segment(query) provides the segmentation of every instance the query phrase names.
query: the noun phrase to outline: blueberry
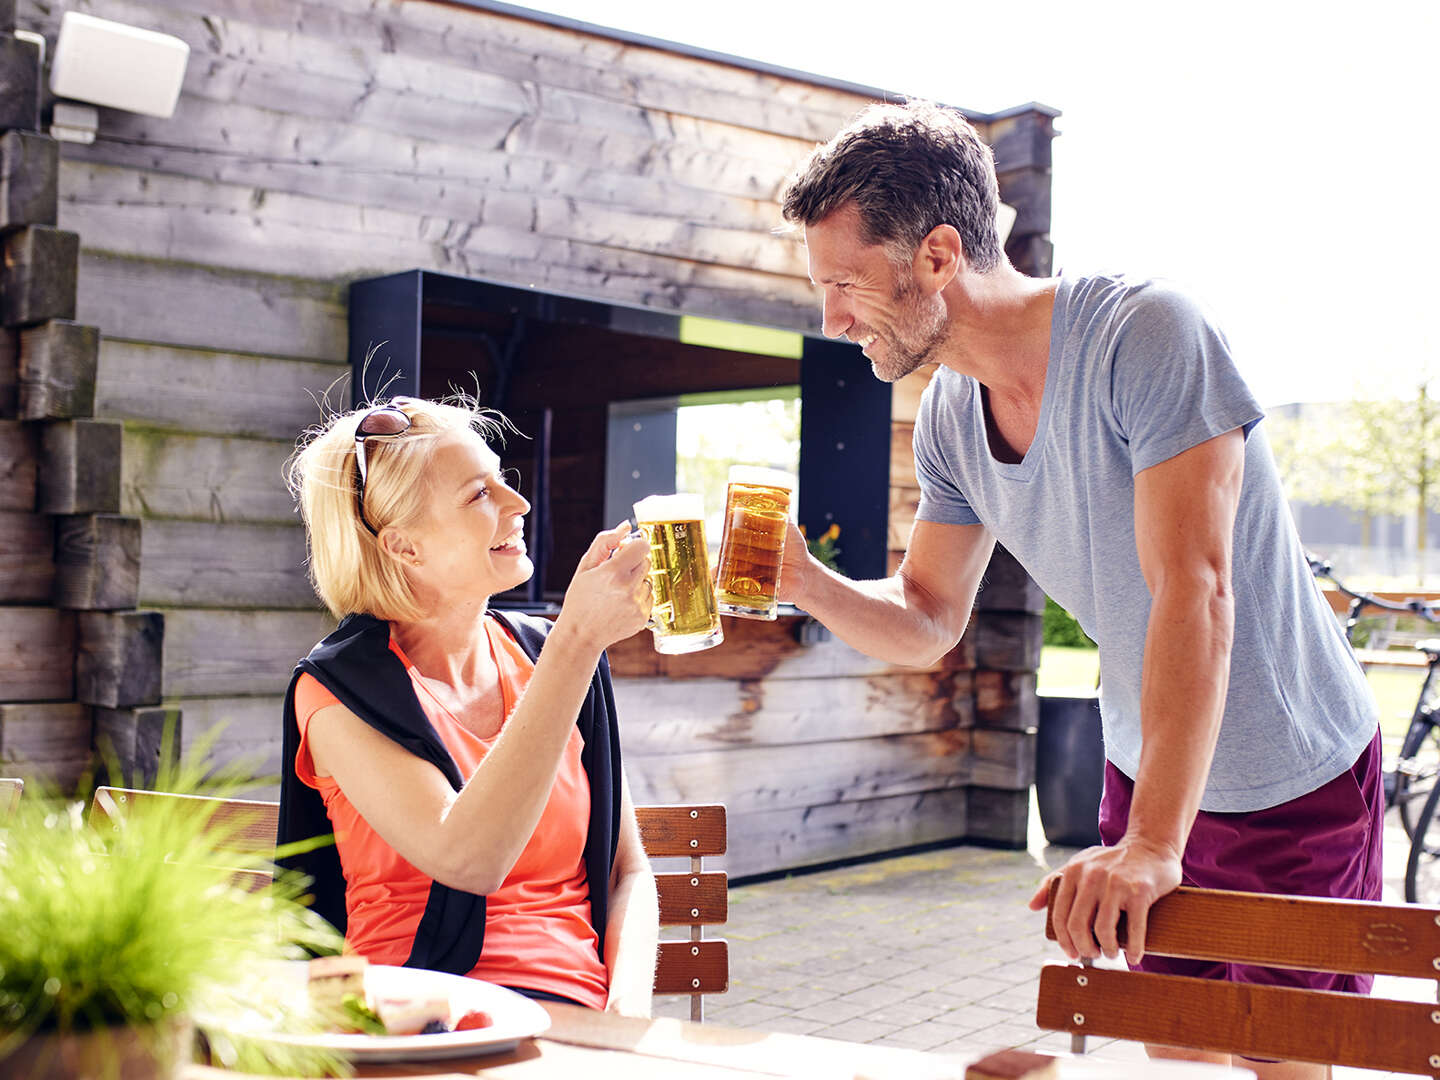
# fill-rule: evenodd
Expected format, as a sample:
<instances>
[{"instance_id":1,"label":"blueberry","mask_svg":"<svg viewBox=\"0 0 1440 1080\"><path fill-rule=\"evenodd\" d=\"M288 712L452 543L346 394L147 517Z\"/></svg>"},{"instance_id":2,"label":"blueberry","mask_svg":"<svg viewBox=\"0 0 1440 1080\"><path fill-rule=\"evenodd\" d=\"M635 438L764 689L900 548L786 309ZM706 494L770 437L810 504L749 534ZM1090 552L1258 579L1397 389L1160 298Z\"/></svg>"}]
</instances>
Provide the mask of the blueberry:
<instances>
[{"instance_id":1,"label":"blueberry","mask_svg":"<svg viewBox=\"0 0 1440 1080\"><path fill-rule=\"evenodd\" d=\"M436 1019L432 1019L421 1030L420 1034L435 1034L448 1033L450 1030L443 1020Z\"/></svg>"}]
</instances>

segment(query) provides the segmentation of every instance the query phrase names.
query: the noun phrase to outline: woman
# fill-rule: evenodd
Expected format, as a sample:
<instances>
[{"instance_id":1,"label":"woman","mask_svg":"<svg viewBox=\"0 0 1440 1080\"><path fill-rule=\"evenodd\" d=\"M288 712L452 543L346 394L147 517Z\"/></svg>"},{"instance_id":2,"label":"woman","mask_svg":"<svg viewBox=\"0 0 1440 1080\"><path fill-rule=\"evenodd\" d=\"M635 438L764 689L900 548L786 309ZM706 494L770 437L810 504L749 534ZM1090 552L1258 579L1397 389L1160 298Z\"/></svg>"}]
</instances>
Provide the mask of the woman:
<instances>
[{"instance_id":1,"label":"woman","mask_svg":"<svg viewBox=\"0 0 1440 1080\"><path fill-rule=\"evenodd\" d=\"M528 502L509 485L484 437L499 435L502 424L471 407L397 397L388 404L337 416L302 447L289 473L307 529L312 583L341 625L300 662L286 697L280 842L334 832L337 841L291 862L315 878L316 909L345 931L349 946L372 961L468 974L536 996L641 1016L649 1015L658 918L655 890L621 769L605 647L644 628L650 606L648 546L621 526L598 535L579 564L555 623L489 609L490 597L527 581L533 572L522 534Z\"/></svg>"}]
</instances>

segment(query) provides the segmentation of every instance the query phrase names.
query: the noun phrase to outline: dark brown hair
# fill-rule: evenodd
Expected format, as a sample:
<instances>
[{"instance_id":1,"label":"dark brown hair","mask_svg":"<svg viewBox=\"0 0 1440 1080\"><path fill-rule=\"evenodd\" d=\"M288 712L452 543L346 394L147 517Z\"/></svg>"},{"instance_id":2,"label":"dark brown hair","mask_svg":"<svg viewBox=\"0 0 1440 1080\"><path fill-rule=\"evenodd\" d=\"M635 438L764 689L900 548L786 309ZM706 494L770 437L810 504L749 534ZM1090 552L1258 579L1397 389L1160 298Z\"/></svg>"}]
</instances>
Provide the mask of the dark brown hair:
<instances>
[{"instance_id":1,"label":"dark brown hair","mask_svg":"<svg viewBox=\"0 0 1440 1080\"><path fill-rule=\"evenodd\" d=\"M983 273L995 268L1003 261L997 230L998 189L991 150L960 111L917 100L904 104L878 104L867 107L827 143L817 148L792 177L781 200L784 217L793 224L811 226L851 202L861 215L864 242L888 246L892 257L907 264L924 237L939 224L950 224L958 230L970 268Z\"/></svg>"}]
</instances>

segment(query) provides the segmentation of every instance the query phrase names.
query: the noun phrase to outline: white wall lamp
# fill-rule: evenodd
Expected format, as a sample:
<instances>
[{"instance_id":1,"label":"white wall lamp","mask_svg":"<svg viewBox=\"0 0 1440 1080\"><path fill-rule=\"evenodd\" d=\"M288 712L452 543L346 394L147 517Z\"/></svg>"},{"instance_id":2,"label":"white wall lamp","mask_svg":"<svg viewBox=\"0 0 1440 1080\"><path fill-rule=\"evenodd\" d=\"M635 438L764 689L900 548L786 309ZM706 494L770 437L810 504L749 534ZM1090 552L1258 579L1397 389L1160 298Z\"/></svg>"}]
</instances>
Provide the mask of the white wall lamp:
<instances>
[{"instance_id":1,"label":"white wall lamp","mask_svg":"<svg viewBox=\"0 0 1440 1080\"><path fill-rule=\"evenodd\" d=\"M174 114L189 56L189 45L177 37L71 11L63 13L51 67L50 88L56 100L50 133L59 140L92 143L98 127L97 105L164 118Z\"/></svg>"}]
</instances>

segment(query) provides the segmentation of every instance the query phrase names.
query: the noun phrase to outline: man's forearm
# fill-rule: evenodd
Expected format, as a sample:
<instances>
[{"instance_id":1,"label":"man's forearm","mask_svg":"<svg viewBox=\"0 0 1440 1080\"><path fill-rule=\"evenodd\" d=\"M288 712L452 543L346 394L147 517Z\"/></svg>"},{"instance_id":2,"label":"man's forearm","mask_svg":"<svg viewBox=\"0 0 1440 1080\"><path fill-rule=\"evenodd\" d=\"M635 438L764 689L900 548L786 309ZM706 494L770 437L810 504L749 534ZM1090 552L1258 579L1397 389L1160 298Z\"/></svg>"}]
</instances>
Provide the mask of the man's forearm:
<instances>
[{"instance_id":1,"label":"man's forearm","mask_svg":"<svg viewBox=\"0 0 1440 1080\"><path fill-rule=\"evenodd\" d=\"M816 563L809 568L804 595L795 599L800 606L848 644L864 654L897 664L924 667L935 663L956 644L969 618L969 609L962 613L941 609L901 573L881 580L852 581Z\"/></svg>"},{"instance_id":2,"label":"man's forearm","mask_svg":"<svg viewBox=\"0 0 1440 1080\"><path fill-rule=\"evenodd\" d=\"M1142 682L1142 748L1126 836L1173 849L1177 857L1182 852L1201 802L1221 724L1227 690L1234 623L1233 599L1227 587L1217 587L1159 590L1152 604L1146 642Z\"/></svg>"}]
</instances>

